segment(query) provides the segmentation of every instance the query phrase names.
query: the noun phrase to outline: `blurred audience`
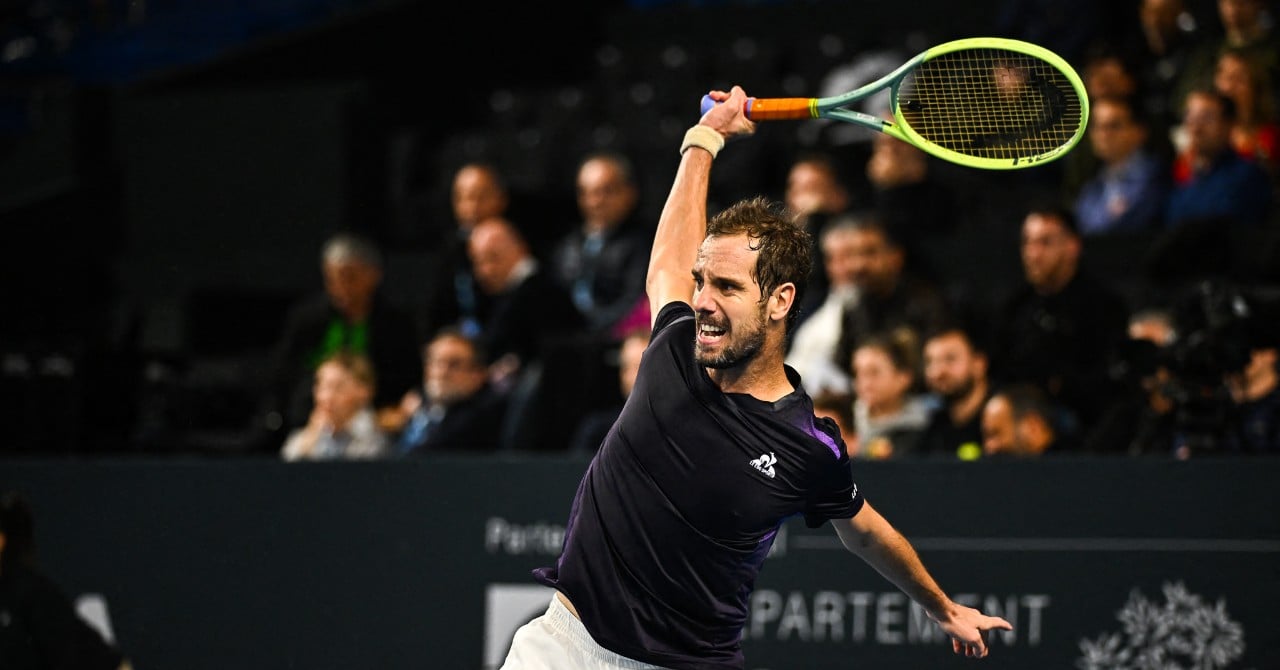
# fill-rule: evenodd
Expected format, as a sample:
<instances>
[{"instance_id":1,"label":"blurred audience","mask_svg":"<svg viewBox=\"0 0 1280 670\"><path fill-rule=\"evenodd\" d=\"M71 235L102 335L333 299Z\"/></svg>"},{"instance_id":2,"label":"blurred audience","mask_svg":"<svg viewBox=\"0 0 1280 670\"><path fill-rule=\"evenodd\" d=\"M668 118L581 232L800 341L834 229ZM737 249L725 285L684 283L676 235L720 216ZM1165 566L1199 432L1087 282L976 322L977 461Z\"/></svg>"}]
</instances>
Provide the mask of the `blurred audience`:
<instances>
[{"instance_id":1,"label":"blurred audience","mask_svg":"<svg viewBox=\"0 0 1280 670\"><path fill-rule=\"evenodd\" d=\"M1270 209L1272 198L1271 186L1264 170L1255 163L1241 157L1232 146L1232 132L1238 116L1235 101L1213 89L1198 89L1187 95L1182 127L1183 144L1174 166L1174 188L1166 208L1166 227L1174 228L1187 221L1214 219L1229 225L1257 226L1263 223Z\"/></svg>"},{"instance_id":2,"label":"blurred audience","mask_svg":"<svg viewBox=\"0 0 1280 670\"><path fill-rule=\"evenodd\" d=\"M1045 454L1064 451L1058 441L1058 432L1054 426L1052 406L1043 392L1037 387L1019 384L998 390L985 404L982 414L983 448L984 455L989 458L1035 458Z\"/></svg>"},{"instance_id":3,"label":"blurred audience","mask_svg":"<svg viewBox=\"0 0 1280 670\"><path fill-rule=\"evenodd\" d=\"M476 335L487 313L486 297L475 286L467 250L467 242L474 227L481 221L506 215L510 202L510 194L502 175L495 166L485 163L467 163L454 173L451 189L451 206L455 227L440 243L433 260L430 285L426 288L422 328L423 336L428 339L442 328L456 325L469 335Z\"/></svg>"},{"instance_id":4,"label":"blurred audience","mask_svg":"<svg viewBox=\"0 0 1280 670\"><path fill-rule=\"evenodd\" d=\"M1259 164L1275 180L1280 174L1280 127L1277 123L1275 94L1267 72L1253 57L1242 51L1228 49L1220 55L1215 68L1213 88L1233 100L1236 107L1236 117L1231 130L1231 145L1241 157Z\"/></svg>"},{"instance_id":5,"label":"blurred audience","mask_svg":"<svg viewBox=\"0 0 1280 670\"><path fill-rule=\"evenodd\" d=\"M635 219L639 192L635 183L630 161L618 154L592 154L581 163L577 176L577 201L582 220L579 226L556 244L551 255L550 271L570 296L592 333L610 335L614 327L629 314L643 297L652 232Z\"/></svg>"},{"instance_id":6,"label":"blurred audience","mask_svg":"<svg viewBox=\"0 0 1280 670\"><path fill-rule=\"evenodd\" d=\"M787 175L784 196L784 204L811 235L813 243L813 259L815 268L822 267L823 253L821 246L822 232L835 217L846 212L850 205L850 194L839 165L834 157L824 153L811 151L801 155L792 162ZM803 321L817 309L828 288L828 279L823 272L814 272L810 280L809 289L798 308L798 320Z\"/></svg>"},{"instance_id":7,"label":"blurred audience","mask_svg":"<svg viewBox=\"0 0 1280 670\"><path fill-rule=\"evenodd\" d=\"M1075 201L1075 211L1082 235L1143 232L1157 229L1163 223L1163 210L1168 191L1168 167L1147 147L1148 131L1144 121L1136 115L1131 102L1127 98L1107 97L1094 100L1091 105L1088 138L1090 147L1100 163L1097 171L1082 187Z\"/></svg>"},{"instance_id":8,"label":"blurred audience","mask_svg":"<svg viewBox=\"0 0 1280 670\"><path fill-rule=\"evenodd\" d=\"M962 328L953 326L942 328L927 337L924 347L924 375L927 390L939 398L940 404L932 410L929 423L923 437L920 452L931 455L955 456L970 461L981 454L982 434L982 410L993 392L988 377L988 361L986 353L976 344L972 335Z\"/></svg>"},{"instance_id":9,"label":"blurred audience","mask_svg":"<svg viewBox=\"0 0 1280 670\"><path fill-rule=\"evenodd\" d=\"M906 327L866 337L857 347L851 360L854 382L854 431L858 439L858 456L876 460L913 456L919 453L924 432L928 424L931 407L928 398L914 391L920 344L914 332Z\"/></svg>"},{"instance_id":10,"label":"blurred audience","mask_svg":"<svg viewBox=\"0 0 1280 670\"><path fill-rule=\"evenodd\" d=\"M356 353L368 357L380 384L372 400L373 406L383 412L393 411L403 394L420 383L418 359L418 333L411 316L382 297L379 289L383 279L382 256L376 245L365 237L342 232L330 238L324 245L320 258L325 290L300 302L288 313L274 353L273 386L268 400L270 428L288 431L307 424L312 416L312 388L319 363L340 352Z\"/></svg>"},{"instance_id":11,"label":"blurred audience","mask_svg":"<svg viewBox=\"0 0 1280 670\"><path fill-rule=\"evenodd\" d=\"M1031 383L1047 393L1051 401L1062 406L1064 426L1074 430L1095 420L1112 395L1106 365L1114 345L1124 338L1128 309L1123 298L1107 284L1080 269L1083 244L1073 213L1064 208L1050 205L1033 207L1024 218L1021 236L1021 256L1025 280L1005 298L994 317L994 333L991 341L992 375L998 384Z\"/></svg>"},{"instance_id":12,"label":"blurred audience","mask_svg":"<svg viewBox=\"0 0 1280 670\"><path fill-rule=\"evenodd\" d=\"M419 456L439 452L491 452L498 449L505 412L505 398L490 386L485 354L474 338L466 336L460 329L447 328L438 332L424 348L422 387L405 394L400 407L401 419L394 428L398 436L395 449L400 455Z\"/></svg>"},{"instance_id":13,"label":"blurred audience","mask_svg":"<svg viewBox=\"0 0 1280 670\"><path fill-rule=\"evenodd\" d=\"M854 217L845 216L832 221L822 232L820 241L822 252L824 273L827 279L825 291L810 289L810 295L817 295L816 306L797 324L789 342L786 363L797 370L805 387L811 394L823 391L848 392L851 382L848 367L838 356L843 316L858 301L858 290L854 273L859 235Z\"/></svg>"},{"instance_id":14,"label":"blurred audience","mask_svg":"<svg viewBox=\"0 0 1280 670\"><path fill-rule=\"evenodd\" d=\"M315 372L313 391L313 409L306 425L290 434L281 451L282 458L287 461L379 458L388 455L388 440L378 423L371 404L377 383L372 365L364 355L348 352L338 352L323 360Z\"/></svg>"},{"instance_id":15,"label":"blurred audience","mask_svg":"<svg viewBox=\"0 0 1280 670\"><path fill-rule=\"evenodd\" d=\"M849 362L855 349L873 333L887 332L904 327L912 332L918 347L924 333L931 332L948 319L950 309L940 291L931 283L908 271L906 250L877 218L867 215L858 217L853 223L849 273L858 292L858 300L843 314L840 340L837 350L837 360ZM920 372L917 368L913 373L913 379L919 381ZM919 349L912 353L913 360L919 360Z\"/></svg>"},{"instance_id":16,"label":"blurred audience","mask_svg":"<svg viewBox=\"0 0 1280 670\"><path fill-rule=\"evenodd\" d=\"M854 397L851 391L821 390L812 396L815 416L829 418L835 423L844 441L847 455L851 458L857 457L860 451L860 445L855 427L853 413Z\"/></svg>"},{"instance_id":17,"label":"blurred audience","mask_svg":"<svg viewBox=\"0 0 1280 670\"><path fill-rule=\"evenodd\" d=\"M650 334L649 329L636 329L625 337L618 348L618 382L620 403L586 414L580 421L570 442L569 452L573 454L594 454L621 412L622 406L630 396L634 385L643 353L649 342Z\"/></svg>"}]
</instances>

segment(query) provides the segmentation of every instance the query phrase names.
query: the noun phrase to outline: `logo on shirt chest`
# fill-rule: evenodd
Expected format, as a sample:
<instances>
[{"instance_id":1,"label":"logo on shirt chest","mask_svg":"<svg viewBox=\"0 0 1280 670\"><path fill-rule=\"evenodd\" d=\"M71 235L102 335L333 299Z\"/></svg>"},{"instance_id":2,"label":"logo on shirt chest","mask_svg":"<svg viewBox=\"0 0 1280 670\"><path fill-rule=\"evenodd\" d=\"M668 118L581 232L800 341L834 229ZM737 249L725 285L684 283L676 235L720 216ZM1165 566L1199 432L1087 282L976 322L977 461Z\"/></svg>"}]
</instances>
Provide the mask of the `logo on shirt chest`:
<instances>
[{"instance_id":1,"label":"logo on shirt chest","mask_svg":"<svg viewBox=\"0 0 1280 670\"><path fill-rule=\"evenodd\" d=\"M752 466L770 478L774 478L776 474L774 466L777 462L776 456L771 452L766 454L762 454L759 458L749 461L750 465Z\"/></svg>"}]
</instances>

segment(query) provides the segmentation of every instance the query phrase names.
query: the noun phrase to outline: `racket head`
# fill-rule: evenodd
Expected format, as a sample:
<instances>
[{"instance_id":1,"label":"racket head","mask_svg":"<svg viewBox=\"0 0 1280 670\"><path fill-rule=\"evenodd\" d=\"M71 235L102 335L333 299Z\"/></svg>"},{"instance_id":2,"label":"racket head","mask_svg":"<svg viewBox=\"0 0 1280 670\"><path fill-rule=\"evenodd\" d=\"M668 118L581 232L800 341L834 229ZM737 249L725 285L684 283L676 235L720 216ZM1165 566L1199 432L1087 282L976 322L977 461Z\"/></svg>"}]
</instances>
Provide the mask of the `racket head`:
<instances>
[{"instance_id":1,"label":"racket head","mask_svg":"<svg viewBox=\"0 0 1280 670\"><path fill-rule=\"evenodd\" d=\"M983 169L1020 169L1042 164L1063 156L1083 138L1088 118L1088 98L1079 75L1063 58L1036 44L1004 38L969 38L941 44L920 54L874 86L890 85L892 121L880 130L915 145L936 157L959 164ZM835 106L847 103L848 95L818 101L819 114L843 117Z\"/></svg>"}]
</instances>

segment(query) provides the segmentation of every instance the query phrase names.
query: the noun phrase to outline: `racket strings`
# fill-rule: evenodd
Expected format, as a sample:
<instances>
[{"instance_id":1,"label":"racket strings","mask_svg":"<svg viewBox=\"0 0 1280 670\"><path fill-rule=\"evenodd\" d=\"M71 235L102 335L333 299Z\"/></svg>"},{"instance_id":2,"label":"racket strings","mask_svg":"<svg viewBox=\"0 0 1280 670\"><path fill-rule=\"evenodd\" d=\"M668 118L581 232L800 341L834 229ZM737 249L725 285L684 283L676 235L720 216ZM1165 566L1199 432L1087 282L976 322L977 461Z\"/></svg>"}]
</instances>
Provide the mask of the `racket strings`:
<instances>
[{"instance_id":1,"label":"racket strings","mask_svg":"<svg viewBox=\"0 0 1280 670\"><path fill-rule=\"evenodd\" d=\"M1037 57L1003 49L975 48L947 53L926 61L904 79L898 90L897 100L905 123L924 139L956 153L979 158L1008 159L1037 156L1069 144L1079 131L1082 118L1081 103L1070 80L1053 65Z\"/></svg>"}]
</instances>

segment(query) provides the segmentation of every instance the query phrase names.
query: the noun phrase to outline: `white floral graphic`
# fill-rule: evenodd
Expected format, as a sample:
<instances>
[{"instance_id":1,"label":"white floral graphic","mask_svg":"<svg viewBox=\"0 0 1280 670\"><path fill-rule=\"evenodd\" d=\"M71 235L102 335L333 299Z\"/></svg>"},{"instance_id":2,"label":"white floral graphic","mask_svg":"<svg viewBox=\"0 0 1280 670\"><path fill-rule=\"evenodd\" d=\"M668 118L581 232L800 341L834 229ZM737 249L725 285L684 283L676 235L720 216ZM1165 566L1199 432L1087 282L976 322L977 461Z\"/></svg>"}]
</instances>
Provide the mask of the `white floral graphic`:
<instances>
[{"instance_id":1,"label":"white floral graphic","mask_svg":"<svg viewBox=\"0 0 1280 670\"><path fill-rule=\"evenodd\" d=\"M1214 670L1225 667L1242 656L1245 648L1242 626L1228 616L1225 600L1220 599L1213 607L1179 582L1163 584L1164 604L1153 602L1135 589L1124 607L1116 613L1124 632L1105 633L1094 640L1083 639L1079 642L1082 655L1075 665L1081 670Z\"/></svg>"}]
</instances>

